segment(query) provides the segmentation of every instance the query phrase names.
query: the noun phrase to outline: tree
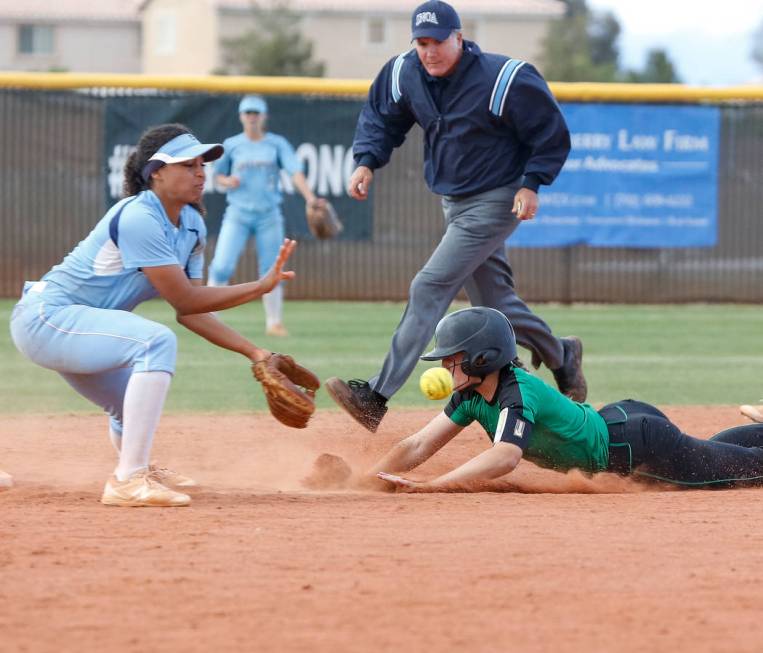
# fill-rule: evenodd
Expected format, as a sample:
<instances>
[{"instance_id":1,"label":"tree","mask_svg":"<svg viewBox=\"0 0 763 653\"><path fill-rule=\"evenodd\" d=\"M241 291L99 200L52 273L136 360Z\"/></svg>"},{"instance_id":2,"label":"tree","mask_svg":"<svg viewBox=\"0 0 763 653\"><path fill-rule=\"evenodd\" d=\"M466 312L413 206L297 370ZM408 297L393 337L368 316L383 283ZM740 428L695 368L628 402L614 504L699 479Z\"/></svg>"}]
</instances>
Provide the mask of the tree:
<instances>
[{"instance_id":1,"label":"tree","mask_svg":"<svg viewBox=\"0 0 763 653\"><path fill-rule=\"evenodd\" d=\"M656 48L650 50L647 54L646 63L643 71L629 71L626 76L626 81L638 83L678 83L681 81L677 74L673 64L670 60L667 53L664 49Z\"/></svg>"},{"instance_id":2,"label":"tree","mask_svg":"<svg viewBox=\"0 0 763 653\"><path fill-rule=\"evenodd\" d=\"M564 0L566 7L565 15L559 20L552 23L544 43L544 74L548 79L556 81L594 81L605 82L617 80L619 53L617 43L620 31L619 23L612 13L592 13L587 6L585 0Z\"/></svg>"},{"instance_id":3,"label":"tree","mask_svg":"<svg viewBox=\"0 0 763 653\"><path fill-rule=\"evenodd\" d=\"M313 44L302 35L299 29L299 16L290 10L288 0L272 0L267 8L253 3L252 11L255 27L241 36L223 41L223 52L224 68L220 72L227 74L242 74L272 76L323 76L325 67L323 62L313 62Z\"/></svg>"},{"instance_id":4,"label":"tree","mask_svg":"<svg viewBox=\"0 0 763 653\"><path fill-rule=\"evenodd\" d=\"M545 78L555 81L574 81L609 82L623 81L636 82L679 82L676 71L665 49L653 49L649 51L643 71L625 71L620 68L618 42L622 28L612 12L596 12L589 9L585 0L562 0L566 6L565 15L552 23L544 42L543 69ZM763 35L761 41L761 59L763 62Z\"/></svg>"},{"instance_id":5,"label":"tree","mask_svg":"<svg viewBox=\"0 0 763 653\"><path fill-rule=\"evenodd\" d=\"M591 61L595 65L617 65L619 58L619 48L617 42L621 32L621 27L616 17L611 12L599 14L592 14L588 22L588 37Z\"/></svg>"},{"instance_id":6,"label":"tree","mask_svg":"<svg viewBox=\"0 0 763 653\"><path fill-rule=\"evenodd\" d=\"M762 19L752 37L752 48L751 55L753 60L763 69L763 21Z\"/></svg>"}]
</instances>

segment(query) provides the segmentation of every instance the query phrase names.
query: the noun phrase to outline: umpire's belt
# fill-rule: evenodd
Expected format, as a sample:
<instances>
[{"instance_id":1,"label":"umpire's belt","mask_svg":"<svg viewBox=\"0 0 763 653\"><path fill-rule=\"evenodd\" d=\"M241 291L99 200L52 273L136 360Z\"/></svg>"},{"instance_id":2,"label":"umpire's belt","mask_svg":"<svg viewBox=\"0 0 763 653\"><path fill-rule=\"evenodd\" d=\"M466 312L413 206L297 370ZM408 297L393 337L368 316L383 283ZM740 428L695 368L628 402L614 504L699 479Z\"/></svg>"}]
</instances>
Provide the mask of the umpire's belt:
<instances>
[{"instance_id":1,"label":"umpire's belt","mask_svg":"<svg viewBox=\"0 0 763 653\"><path fill-rule=\"evenodd\" d=\"M598 412L606 423L609 435L609 443L608 448L609 460L607 471L622 474L632 473L633 465L632 449L627 437L627 431L628 415L621 405L615 403L606 405Z\"/></svg>"}]
</instances>

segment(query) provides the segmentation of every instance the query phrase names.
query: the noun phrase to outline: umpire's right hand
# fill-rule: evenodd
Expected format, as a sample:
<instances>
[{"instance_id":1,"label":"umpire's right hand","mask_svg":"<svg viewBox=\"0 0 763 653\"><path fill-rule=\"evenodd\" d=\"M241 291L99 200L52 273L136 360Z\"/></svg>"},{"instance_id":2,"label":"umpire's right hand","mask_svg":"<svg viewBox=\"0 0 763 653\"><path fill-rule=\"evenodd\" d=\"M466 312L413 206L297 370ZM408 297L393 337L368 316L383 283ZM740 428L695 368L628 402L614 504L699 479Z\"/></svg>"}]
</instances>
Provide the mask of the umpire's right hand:
<instances>
[{"instance_id":1,"label":"umpire's right hand","mask_svg":"<svg viewBox=\"0 0 763 653\"><path fill-rule=\"evenodd\" d=\"M347 191L350 196L357 200L366 200L368 197L368 191L373 179L373 170L365 166L359 166L354 172L349 181Z\"/></svg>"}]
</instances>

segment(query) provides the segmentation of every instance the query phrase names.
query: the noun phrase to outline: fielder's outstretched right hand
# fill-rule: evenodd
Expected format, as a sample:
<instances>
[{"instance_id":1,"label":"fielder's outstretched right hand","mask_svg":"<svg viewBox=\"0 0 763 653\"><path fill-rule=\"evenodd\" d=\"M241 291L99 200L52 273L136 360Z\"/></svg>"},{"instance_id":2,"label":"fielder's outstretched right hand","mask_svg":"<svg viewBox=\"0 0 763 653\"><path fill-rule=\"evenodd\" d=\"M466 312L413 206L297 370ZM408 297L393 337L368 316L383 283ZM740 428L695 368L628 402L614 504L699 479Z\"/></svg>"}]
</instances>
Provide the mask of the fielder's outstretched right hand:
<instances>
[{"instance_id":1,"label":"fielder's outstretched right hand","mask_svg":"<svg viewBox=\"0 0 763 653\"><path fill-rule=\"evenodd\" d=\"M283 268L296 247L297 241L285 238L280 248L276 261L268 272L260 279L260 283L263 287L263 295L273 290L281 281L294 279L295 275L295 271L284 271Z\"/></svg>"}]
</instances>

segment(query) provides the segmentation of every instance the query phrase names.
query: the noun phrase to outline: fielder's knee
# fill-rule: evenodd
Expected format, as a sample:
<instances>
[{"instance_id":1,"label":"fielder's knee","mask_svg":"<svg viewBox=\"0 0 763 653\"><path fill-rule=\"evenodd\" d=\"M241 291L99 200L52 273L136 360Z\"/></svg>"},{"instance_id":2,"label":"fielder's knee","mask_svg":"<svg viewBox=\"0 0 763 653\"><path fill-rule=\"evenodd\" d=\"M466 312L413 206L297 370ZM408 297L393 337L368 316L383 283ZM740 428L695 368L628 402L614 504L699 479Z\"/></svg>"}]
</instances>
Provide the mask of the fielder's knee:
<instances>
[{"instance_id":1,"label":"fielder's knee","mask_svg":"<svg viewBox=\"0 0 763 653\"><path fill-rule=\"evenodd\" d=\"M143 359L135 361L134 370L142 372L159 371L163 371L174 375L177 352L177 338L173 331L165 326L157 324L155 332L147 343Z\"/></svg>"}]
</instances>

